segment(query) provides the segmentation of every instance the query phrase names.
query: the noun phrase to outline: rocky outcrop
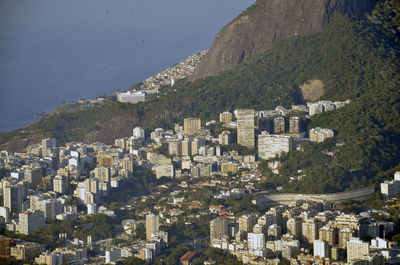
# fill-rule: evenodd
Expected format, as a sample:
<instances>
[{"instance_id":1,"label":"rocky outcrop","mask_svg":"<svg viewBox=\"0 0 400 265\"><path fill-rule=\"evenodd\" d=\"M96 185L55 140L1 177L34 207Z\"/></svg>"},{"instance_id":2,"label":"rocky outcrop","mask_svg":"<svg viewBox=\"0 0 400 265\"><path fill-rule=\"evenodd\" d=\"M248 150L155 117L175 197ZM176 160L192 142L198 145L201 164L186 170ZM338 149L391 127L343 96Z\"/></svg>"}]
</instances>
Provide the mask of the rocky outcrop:
<instances>
[{"instance_id":1,"label":"rocky outcrop","mask_svg":"<svg viewBox=\"0 0 400 265\"><path fill-rule=\"evenodd\" d=\"M330 16L336 11L353 15L360 14L371 10L377 1L374 0L258 0L255 4L245 11L222 29L216 36L209 51L200 63L193 74L187 79L191 81L215 75L222 71L228 70L252 56L262 53L273 47L276 42L295 36L304 36L319 32L329 21Z\"/></svg>"}]
</instances>

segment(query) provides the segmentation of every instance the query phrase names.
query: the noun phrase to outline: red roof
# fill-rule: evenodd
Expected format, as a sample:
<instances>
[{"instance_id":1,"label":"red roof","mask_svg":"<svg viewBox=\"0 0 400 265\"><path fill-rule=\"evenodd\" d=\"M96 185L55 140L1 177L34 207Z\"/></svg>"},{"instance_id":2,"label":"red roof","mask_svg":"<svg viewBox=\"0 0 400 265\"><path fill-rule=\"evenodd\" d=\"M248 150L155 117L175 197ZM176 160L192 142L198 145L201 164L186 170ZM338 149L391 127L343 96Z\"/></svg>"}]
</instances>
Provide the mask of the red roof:
<instances>
[{"instance_id":1,"label":"red roof","mask_svg":"<svg viewBox=\"0 0 400 265\"><path fill-rule=\"evenodd\" d=\"M194 251L189 251L185 253L180 259L180 261L188 261L198 252Z\"/></svg>"}]
</instances>

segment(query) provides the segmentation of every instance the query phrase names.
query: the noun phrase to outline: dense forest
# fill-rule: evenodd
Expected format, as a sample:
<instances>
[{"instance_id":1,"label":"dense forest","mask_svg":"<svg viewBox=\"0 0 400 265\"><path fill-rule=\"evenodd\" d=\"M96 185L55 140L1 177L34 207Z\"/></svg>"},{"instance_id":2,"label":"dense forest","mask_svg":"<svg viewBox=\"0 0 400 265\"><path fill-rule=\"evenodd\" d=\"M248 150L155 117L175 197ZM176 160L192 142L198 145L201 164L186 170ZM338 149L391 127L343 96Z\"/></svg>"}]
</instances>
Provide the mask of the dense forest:
<instances>
[{"instance_id":1,"label":"dense forest","mask_svg":"<svg viewBox=\"0 0 400 265\"><path fill-rule=\"evenodd\" d=\"M164 88L160 94L146 102L134 105L118 103L112 98L107 99L105 104L89 108L55 114L48 117L23 129L0 134L0 148L19 148L48 136L57 137L59 144L71 141L97 141L110 142L115 138L130 135L133 126L141 126L148 129L159 127L170 127L175 122L180 122L186 117L199 117L204 120L215 119L219 112L238 108L271 109L279 105L288 107L293 104L305 103L298 86L310 80L320 79L324 85L325 94L320 99L339 100L352 99L351 103L339 110L318 115L310 122L310 127L317 126L334 129L336 137L331 140L317 145L306 145L303 152L292 152L283 157L284 164L281 171L284 178L295 175L299 169L303 170L305 178L285 188L291 191L321 192L342 190L346 188L356 188L367 183L372 183L375 176L380 172L391 172L400 162L400 83L398 46L399 42L399 1L379 1L373 12L365 17L350 17L338 13L334 14L330 22L320 33L304 37L297 37L282 41L269 51L217 76L191 82L180 79L173 88ZM307 185L312 181L317 185Z\"/></svg>"}]
</instances>

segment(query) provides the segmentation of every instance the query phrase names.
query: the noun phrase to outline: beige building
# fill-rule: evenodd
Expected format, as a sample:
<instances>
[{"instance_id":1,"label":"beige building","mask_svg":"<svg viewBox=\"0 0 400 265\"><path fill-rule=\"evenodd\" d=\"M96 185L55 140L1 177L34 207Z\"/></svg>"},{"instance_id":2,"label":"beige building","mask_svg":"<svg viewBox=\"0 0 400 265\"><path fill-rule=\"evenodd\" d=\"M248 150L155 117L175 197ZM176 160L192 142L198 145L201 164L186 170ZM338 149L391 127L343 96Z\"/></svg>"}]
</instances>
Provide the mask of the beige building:
<instances>
[{"instance_id":1,"label":"beige building","mask_svg":"<svg viewBox=\"0 0 400 265\"><path fill-rule=\"evenodd\" d=\"M227 111L227 112L220 113L219 115L219 119L221 123L230 123L232 120L232 113Z\"/></svg>"},{"instance_id":2,"label":"beige building","mask_svg":"<svg viewBox=\"0 0 400 265\"><path fill-rule=\"evenodd\" d=\"M362 258L370 253L369 244L368 242L364 242L362 241L358 238L351 238L347 243L347 260L349 261L353 260L362 259Z\"/></svg>"},{"instance_id":3,"label":"beige building","mask_svg":"<svg viewBox=\"0 0 400 265\"><path fill-rule=\"evenodd\" d=\"M299 217L295 217L293 218L289 218L287 222L287 231L293 235L297 240L300 240L302 237L302 222L300 218Z\"/></svg>"},{"instance_id":4,"label":"beige building","mask_svg":"<svg viewBox=\"0 0 400 265\"><path fill-rule=\"evenodd\" d=\"M226 219L215 219L210 221L210 238L211 244L213 244L215 239L222 238L220 237L228 236L228 223Z\"/></svg>"},{"instance_id":5,"label":"beige building","mask_svg":"<svg viewBox=\"0 0 400 265\"><path fill-rule=\"evenodd\" d=\"M191 136L197 134L201 129L201 120L198 118L186 118L188 119L184 119L184 135L187 136Z\"/></svg>"},{"instance_id":6,"label":"beige building","mask_svg":"<svg viewBox=\"0 0 400 265\"><path fill-rule=\"evenodd\" d=\"M340 229L338 233L338 240L339 248L344 249L347 247L347 242L353 237L354 233L354 231L348 228L342 228L344 229Z\"/></svg>"},{"instance_id":7,"label":"beige building","mask_svg":"<svg viewBox=\"0 0 400 265\"><path fill-rule=\"evenodd\" d=\"M85 190L86 192L90 192L94 194L100 193L99 192L99 181L98 179L88 178L90 179L86 179L84 183L85 183Z\"/></svg>"},{"instance_id":8,"label":"beige building","mask_svg":"<svg viewBox=\"0 0 400 265\"><path fill-rule=\"evenodd\" d=\"M110 168L108 167L99 166L101 167L96 167L94 170L94 174L95 178L99 180L100 183L106 183L110 182L111 177Z\"/></svg>"},{"instance_id":9,"label":"beige building","mask_svg":"<svg viewBox=\"0 0 400 265\"><path fill-rule=\"evenodd\" d=\"M27 261L32 260L35 256L39 254L45 250L45 245L40 244L31 242L26 242L21 244L17 244L16 246L11 248L11 256L12 256L17 260L22 260Z\"/></svg>"},{"instance_id":10,"label":"beige building","mask_svg":"<svg viewBox=\"0 0 400 265\"><path fill-rule=\"evenodd\" d=\"M328 138L330 138L334 137L334 132L332 131L334 130L317 127L316 128L312 128L309 133L310 141L320 143L324 141Z\"/></svg>"},{"instance_id":11,"label":"beige building","mask_svg":"<svg viewBox=\"0 0 400 265\"><path fill-rule=\"evenodd\" d=\"M205 140L202 138L196 138L192 140L191 145L191 153L193 156L199 154L199 150L200 148L205 146Z\"/></svg>"},{"instance_id":12,"label":"beige building","mask_svg":"<svg viewBox=\"0 0 400 265\"><path fill-rule=\"evenodd\" d=\"M42 183L42 181L43 173L42 168L28 168L24 173L24 177L25 181L29 183L30 188L35 189L36 189L37 186Z\"/></svg>"},{"instance_id":13,"label":"beige building","mask_svg":"<svg viewBox=\"0 0 400 265\"><path fill-rule=\"evenodd\" d=\"M239 231L251 232L254 226L257 222L257 217L254 215L244 215L239 218Z\"/></svg>"},{"instance_id":14,"label":"beige building","mask_svg":"<svg viewBox=\"0 0 400 265\"><path fill-rule=\"evenodd\" d=\"M219 135L219 144L224 145L228 145L230 144L231 134L229 131L224 131L220 134Z\"/></svg>"},{"instance_id":15,"label":"beige building","mask_svg":"<svg viewBox=\"0 0 400 265\"><path fill-rule=\"evenodd\" d=\"M122 165L122 166L126 171L128 175L128 176L132 174L134 170L134 159L128 156L124 157Z\"/></svg>"},{"instance_id":16,"label":"beige building","mask_svg":"<svg viewBox=\"0 0 400 265\"><path fill-rule=\"evenodd\" d=\"M322 224L319 220L315 219L306 219L302 224L302 228L303 238L306 242L311 243L318 239L319 234L319 230L322 226Z\"/></svg>"},{"instance_id":17,"label":"beige building","mask_svg":"<svg viewBox=\"0 0 400 265\"><path fill-rule=\"evenodd\" d=\"M65 176L56 176L53 181L53 191L54 191L61 194L65 193L67 191L67 187L66 178Z\"/></svg>"},{"instance_id":18,"label":"beige building","mask_svg":"<svg viewBox=\"0 0 400 265\"><path fill-rule=\"evenodd\" d=\"M238 165L232 162L225 162L227 163L222 163L221 166L221 173L224 174L228 174L229 172L233 173L237 173L238 171Z\"/></svg>"},{"instance_id":19,"label":"beige building","mask_svg":"<svg viewBox=\"0 0 400 265\"><path fill-rule=\"evenodd\" d=\"M56 148L56 139L54 138L46 138L48 139L44 139L41 141L42 155L43 157L47 156L47 150L49 149Z\"/></svg>"},{"instance_id":20,"label":"beige building","mask_svg":"<svg viewBox=\"0 0 400 265\"><path fill-rule=\"evenodd\" d=\"M326 226L325 226L319 229L319 239L324 241L328 243L329 246L336 246L334 245L338 244L338 232L337 228Z\"/></svg>"},{"instance_id":21,"label":"beige building","mask_svg":"<svg viewBox=\"0 0 400 265\"><path fill-rule=\"evenodd\" d=\"M168 146L169 154L172 155L181 156L182 154L182 141L178 139L173 139L168 142Z\"/></svg>"},{"instance_id":22,"label":"beige building","mask_svg":"<svg viewBox=\"0 0 400 265\"><path fill-rule=\"evenodd\" d=\"M190 156L192 155L191 148L192 144L191 146L192 139L191 138L187 138L182 141L182 156Z\"/></svg>"},{"instance_id":23,"label":"beige building","mask_svg":"<svg viewBox=\"0 0 400 265\"><path fill-rule=\"evenodd\" d=\"M285 133L286 129L285 122L285 118L283 117L277 117L273 119L274 127L274 134L281 134Z\"/></svg>"},{"instance_id":24,"label":"beige building","mask_svg":"<svg viewBox=\"0 0 400 265\"><path fill-rule=\"evenodd\" d=\"M158 215L150 214L146 216L146 240L150 241L152 237L152 234L158 232L159 230L159 217Z\"/></svg>"},{"instance_id":25,"label":"beige building","mask_svg":"<svg viewBox=\"0 0 400 265\"><path fill-rule=\"evenodd\" d=\"M301 130L301 121L300 117L296 116L293 116L289 118L289 133L292 134L299 134Z\"/></svg>"},{"instance_id":26,"label":"beige building","mask_svg":"<svg viewBox=\"0 0 400 265\"><path fill-rule=\"evenodd\" d=\"M253 109L240 109L238 110L237 111L237 143L240 145L245 146L249 148L255 148L255 113Z\"/></svg>"}]
</instances>

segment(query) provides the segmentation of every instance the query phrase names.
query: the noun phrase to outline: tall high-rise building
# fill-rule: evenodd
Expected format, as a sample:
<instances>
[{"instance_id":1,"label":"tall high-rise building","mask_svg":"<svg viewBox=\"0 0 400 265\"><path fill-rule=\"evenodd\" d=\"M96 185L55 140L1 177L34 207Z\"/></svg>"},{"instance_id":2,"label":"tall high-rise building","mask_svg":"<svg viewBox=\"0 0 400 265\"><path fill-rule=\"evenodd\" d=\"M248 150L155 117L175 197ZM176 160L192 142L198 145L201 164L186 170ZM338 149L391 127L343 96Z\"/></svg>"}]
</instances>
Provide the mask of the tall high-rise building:
<instances>
[{"instance_id":1,"label":"tall high-rise building","mask_svg":"<svg viewBox=\"0 0 400 265\"><path fill-rule=\"evenodd\" d=\"M240 109L238 110L237 111L237 143L240 145L244 146L255 149L255 113L253 109Z\"/></svg>"},{"instance_id":2,"label":"tall high-rise building","mask_svg":"<svg viewBox=\"0 0 400 265\"><path fill-rule=\"evenodd\" d=\"M47 219L56 219L56 216L61 213L63 212L63 206L59 200L53 199L48 199L46 200L40 200L38 203L38 210L42 211L44 213L44 217Z\"/></svg>"},{"instance_id":3,"label":"tall high-rise building","mask_svg":"<svg viewBox=\"0 0 400 265\"><path fill-rule=\"evenodd\" d=\"M42 183L43 172L42 168L30 168L25 171L24 176L25 181L29 183L30 188L35 189L36 189L38 185Z\"/></svg>"},{"instance_id":4,"label":"tall high-rise building","mask_svg":"<svg viewBox=\"0 0 400 265\"><path fill-rule=\"evenodd\" d=\"M323 240L328 243L329 246L334 246L338 244L338 232L337 228L326 226L325 226L319 229L319 239L322 240Z\"/></svg>"},{"instance_id":5,"label":"tall high-rise building","mask_svg":"<svg viewBox=\"0 0 400 265\"><path fill-rule=\"evenodd\" d=\"M182 141L182 156L190 156L192 155L191 148L191 144L192 140L191 138L187 138Z\"/></svg>"},{"instance_id":6,"label":"tall high-rise building","mask_svg":"<svg viewBox=\"0 0 400 265\"><path fill-rule=\"evenodd\" d=\"M197 134L201 129L201 120L198 118L186 118L188 119L184 119L184 135L187 136L191 136Z\"/></svg>"},{"instance_id":7,"label":"tall high-rise building","mask_svg":"<svg viewBox=\"0 0 400 265\"><path fill-rule=\"evenodd\" d=\"M285 133L286 128L285 123L285 118L283 117L275 117L274 120L274 134L280 134Z\"/></svg>"},{"instance_id":8,"label":"tall high-rise building","mask_svg":"<svg viewBox=\"0 0 400 265\"><path fill-rule=\"evenodd\" d=\"M195 138L191 143L191 152L193 156L199 154L199 149L204 146L205 146L205 140L202 138Z\"/></svg>"},{"instance_id":9,"label":"tall high-rise building","mask_svg":"<svg viewBox=\"0 0 400 265\"><path fill-rule=\"evenodd\" d=\"M134 162L133 158L129 157L130 156L125 156L122 162L122 167L126 170L127 174L127 176L131 176L133 174L134 168Z\"/></svg>"},{"instance_id":10,"label":"tall high-rise building","mask_svg":"<svg viewBox=\"0 0 400 265\"><path fill-rule=\"evenodd\" d=\"M360 259L369 254L370 251L368 242L364 242L362 241L358 238L351 238L347 243L347 259L348 261Z\"/></svg>"},{"instance_id":11,"label":"tall high-rise building","mask_svg":"<svg viewBox=\"0 0 400 265\"><path fill-rule=\"evenodd\" d=\"M327 242L322 240L315 240L313 244L314 248L314 256L316 257L325 258L329 258L329 247Z\"/></svg>"},{"instance_id":12,"label":"tall high-rise building","mask_svg":"<svg viewBox=\"0 0 400 265\"><path fill-rule=\"evenodd\" d=\"M182 154L182 141L179 139L173 139L168 141L168 146L169 154L172 155L181 156Z\"/></svg>"},{"instance_id":13,"label":"tall high-rise building","mask_svg":"<svg viewBox=\"0 0 400 265\"><path fill-rule=\"evenodd\" d=\"M306 219L302 224L302 229L303 237L304 241L308 243L312 243L316 240L318 239L319 234L319 230L322 226L322 224L320 220L316 219Z\"/></svg>"},{"instance_id":14,"label":"tall high-rise building","mask_svg":"<svg viewBox=\"0 0 400 265\"><path fill-rule=\"evenodd\" d=\"M110 168L108 167L96 167L94 171L95 174L95 178L99 180L100 183L106 183L110 182L111 178Z\"/></svg>"},{"instance_id":15,"label":"tall high-rise building","mask_svg":"<svg viewBox=\"0 0 400 265\"><path fill-rule=\"evenodd\" d=\"M158 232L159 230L159 216L154 214L150 214L146 216L146 240L150 241L152 237L152 234Z\"/></svg>"},{"instance_id":16,"label":"tall high-rise building","mask_svg":"<svg viewBox=\"0 0 400 265\"><path fill-rule=\"evenodd\" d=\"M293 116L289 118L289 133L293 134L297 134L300 133L301 127L301 121L300 117L297 116Z\"/></svg>"},{"instance_id":17,"label":"tall high-rise building","mask_svg":"<svg viewBox=\"0 0 400 265\"><path fill-rule=\"evenodd\" d=\"M344 229L340 229L338 233L338 240L339 248L344 249L347 247L347 242L353 237L354 233L355 232L348 228L342 228Z\"/></svg>"},{"instance_id":18,"label":"tall high-rise building","mask_svg":"<svg viewBox=\"0 0 400 265\"><path fill-rule=\"evenodd\" d=\"M18 232L21 234L29 235L41 228L45 226L45 220L44 213L41 211L26 211L28 212L23 212L19 213Z\"/></svg>"},{"instance_id":19,"label":"tall high-rise building","mask_svg":"<svg viewBox=\"0 0 400 265\"><path fill-rule=\"evenodd\" d=\"M298 217L292 217L294 218L289 218L287 222L287 231L291 233L297 240L300 240L302 236L302 222L300 218Z\"/></svg>"},{"instance_id":20,"label":"tall high-rise building","mask_svg":"<svg viewBox=\"0 0 400 265\"><path fill-rule=\"evenodd\" d=\"M255 215L244 215L239 218L239 231L251 232L253 228L253 226L257 223L257 219Z\"/></svg>"},{"instance_id":21,"label":"tall high-rise building","mask_svg":"<svg viewBox=\"0 0 400 265\"><path fill-rule=\"evenodd\" d=\"M22 210L23 198L23 194L22 187L19 185L10 185L12 186L7 186L3 188L3 205L4 207L9 209L10 213L13 213L18 212Z\"/></svg>"},{"instance_id":22,"label":"tall high-rise building","mask_svg":"<svg viewBox=\"0 0 400 265\"><path fill-rule=\"evenodd\" d=\"M214 241L214 240L220 238L224 236L228 236L228 223L226 219L212 219L210 223L210 240L212 245Z\"/></svg>"},{"instance_id":23,"label":"tall high-rise building","mask_svg":"<svg viewBox=\"0 0 400 265\"><path fill-rule=\"evenodd\" d=\"M63 194L64 193L67 191L67 185L66 181L67 181L65 176L56 176L53 181L53 191Z\"/></svg>"},{"instance_id":24,"label":"tall high-rise building","mask_svg":"<svg viewBox=\"0 0 400 265\"><path fill-rule=\"evenodd\" d=\"M98 179L90 178L88 179L86 179L84 183L85 183L85 192L90 192L94 194L100 193L99 192L99 181Z\"/></svg>"},{"instance_id":25,"label":"tall high-rise building","mask_svg":"<svg viewBox=\"0 0 400 265\"><path fill-rule=\"evenodd\" d=\"M54 138L46 138L48 139L43 139L41 143L42 147L41 145L42 151L42 156L47 156L47 150L53 148L57 147L56 146L56 139Z\"/></svg>"},{"instance_id":26,"label":"tall high-rise building","mask_svg":"<svg viewBox=\"0 0 400 265\"><path fill-rule=\"evenodd\" d=\"M284 211L284 210L281 206L277 206L269 209L268 213L272 215L276 224L281 225L282 223L282 215Z\"/></svg>"}]
</instances>

